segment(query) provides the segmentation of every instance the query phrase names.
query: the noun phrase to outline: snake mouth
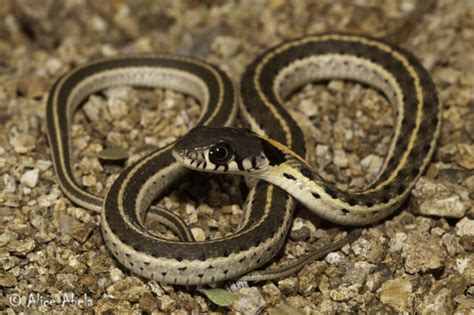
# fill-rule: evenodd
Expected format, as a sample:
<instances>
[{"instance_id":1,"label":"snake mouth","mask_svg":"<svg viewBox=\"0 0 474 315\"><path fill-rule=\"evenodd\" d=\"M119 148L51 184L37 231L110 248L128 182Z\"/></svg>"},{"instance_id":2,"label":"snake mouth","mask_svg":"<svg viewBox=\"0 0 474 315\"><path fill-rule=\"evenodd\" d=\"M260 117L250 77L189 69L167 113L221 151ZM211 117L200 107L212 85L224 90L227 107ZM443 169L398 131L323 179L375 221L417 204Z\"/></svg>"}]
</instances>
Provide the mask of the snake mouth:
<instances>
[{"instance_id":1,"label":"snake mouth","mask_svg":"<svg viewBox=\"0 0 474 315\"><path fill-rule=\"evenodd\" d=\"M171 151L171 153L173 157L177 162L184 163L185 158L183 154L185 152L181 152L173 148Z\"/></svg>"},{"instance_id":2,"label":"snake mouth","mask_svg":"<svg viewBox=\"0 0 474 315\"><path fill-rule=\"evenodd\" d=\"M176 161L181 163L187 165L191 163L191 161L196 161L198 158L196 153L188 150L181 150L175 147L176 148L173 148L171 152Z\"/></svg>"},{"instance_id":3,"label":"snake mouth","mask_svg":"<svg viewBox=\"0 0 474 315\"><path fill-rule=\"evenodd\" d=\"M186 136L184 136L176 141L173 146L172 151L172 156L179 162L184 163L189 159L193 160L197 160L199 157L196 151L196 147L192 144L195 144Z\"/></svg>"},{"instance_id":4,"label":"snake mouth","mask_svg":"<svg viewBox=\"0 0 474 315\"><path fill-rule=\"evenodd\" d=\"M204 171L211 171L213 170L208 168L209 164L206 160L205 156L203 152L199 152L195 150L183 149L178 147L173 148L171 152L176 161L184 165L184 166L193 170Z\"/></svg>"}]
</instances>

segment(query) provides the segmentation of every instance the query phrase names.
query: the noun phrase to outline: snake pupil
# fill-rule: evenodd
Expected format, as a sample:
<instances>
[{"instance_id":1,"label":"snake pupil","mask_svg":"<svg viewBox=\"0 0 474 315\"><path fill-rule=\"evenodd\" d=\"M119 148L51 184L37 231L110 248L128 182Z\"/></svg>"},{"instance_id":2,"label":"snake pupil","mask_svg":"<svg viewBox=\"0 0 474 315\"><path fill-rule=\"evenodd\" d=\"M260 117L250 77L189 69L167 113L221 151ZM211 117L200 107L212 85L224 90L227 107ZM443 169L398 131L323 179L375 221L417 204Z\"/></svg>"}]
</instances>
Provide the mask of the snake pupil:
<instances>
[{"instance_id":1,"label":"snake pupil","mask_svg":"<svg viewBox=\"0 0 474 315\"><path fill-rule=\"evenodd\" d=\"M230 148L227 144L223 143L220 143L211 148L209 152L209 159L212 163L217 164L223 164L227 162L231 157L232 156L232 152Z\"/></svg>"}]
</instances>

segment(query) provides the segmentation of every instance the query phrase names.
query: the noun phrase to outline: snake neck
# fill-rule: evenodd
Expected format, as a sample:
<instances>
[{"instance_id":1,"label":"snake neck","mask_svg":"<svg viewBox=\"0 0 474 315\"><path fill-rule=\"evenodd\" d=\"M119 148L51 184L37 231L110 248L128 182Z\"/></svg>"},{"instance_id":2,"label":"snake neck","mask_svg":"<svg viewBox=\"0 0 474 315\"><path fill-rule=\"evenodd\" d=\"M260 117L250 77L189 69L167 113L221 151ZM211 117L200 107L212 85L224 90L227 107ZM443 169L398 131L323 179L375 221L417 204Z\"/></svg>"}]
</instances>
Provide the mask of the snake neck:
<instances>
[{"instance_id":1,"label":"snake neck","mask_svg":"<svg viewBox=\"0 0 474 315\"><path fill-rule=\"evenodd\" d=\"M283 153L283 162L271 164L265 169L258 172L253 175L277 186L288 192L303 205L311 211L331 222L346 225L363 225L378 221L381 217L386 215L395 209L398 204L378 204L374 205L369 209L365 206L363 213L359 209L361 206L357 203L353 205L334 197L335 192L338 194L347 193L336 188L335 186L324 181L307 162L289 153Z\"/></svg>"},{"instance_id":2,"label":"snake neck","mask_svg":"<svg viewBox=\"0 0 474 315\"><path fill-rule=\"evenodd\" d=\"M303 203L307 195L313 193L315 185L323 185L323 180L306 161L287 153L284 153L284 162L277 164L270 164L267 169L257 174L258 177L267 181L287 191L299 201Z\"/></svg>"}]
</instances>

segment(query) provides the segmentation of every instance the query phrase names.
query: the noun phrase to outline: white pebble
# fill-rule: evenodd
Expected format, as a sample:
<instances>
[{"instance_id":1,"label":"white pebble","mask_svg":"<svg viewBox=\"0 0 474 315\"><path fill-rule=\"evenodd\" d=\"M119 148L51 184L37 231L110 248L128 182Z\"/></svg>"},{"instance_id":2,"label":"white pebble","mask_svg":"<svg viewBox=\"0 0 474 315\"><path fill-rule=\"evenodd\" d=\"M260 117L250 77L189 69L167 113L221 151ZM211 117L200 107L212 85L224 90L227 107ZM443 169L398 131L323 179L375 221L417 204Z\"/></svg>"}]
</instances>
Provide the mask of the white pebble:
<instances>
[{"instance_id":1,"label":"white pebble","mask_svg":"<svg viewBox=\"0 0 474 315\"><path fill-rule=\"evenodd\" d=\"M331 90L337 92L342 92L344 89L344 82L340 80L333 80L329 82L328 88Z\"/></svg>"},{"instance_id":2,"label":"white pebble","mask_svg":"<svg viewBox=\"0 0 474 315\"><path fill-rule=\"evenodd\" d=\"M229 36L219 36L214 39L214 40L212 44L212 50L216 52L222 56L222 57L227 58L231 57L238 53L240 46L240 41L237 39L233 37Z\"/></svg>"},{"instance_id":3,"label":"white pebble","mask_svg":"<svg viewBox=\"0 0 474 315\"><path fill-rule=\"evenodd\" d=\"M192 215L190 214L196 213L196 209L194 205L190 204L186 204L185 209L185 211L187 215Z\"/></svg>"},{"instance_id":4,"label":"white pebble","mask_svg":"<svg viewBox=\"0 0 474 315\"><path fill-rule=\"evenodd\" d=\"M332 252L327 255L325 259L329 264L336 265L340 264L343 260L343 254L339 252Z\"/></svg>"},{"instance_id":5,"label":"white pebble","mask_svg":"<svg viewBox=\"0 0 474 315\"><path fill-rule=\"evenodd\" d=\"M58 58L55 57L48 59L45 64L45 67L50 74L56 74L60 69L63 65L63 62Z\"/></svg>"},{"instance_id":6,"label":"white pebble","mask_svg":"<svg viewBox=\"0 0 474 315\"><path fill-rule=\"evenodd\" d=\"M377 155L371 154L362 159L360 163L364 171L366 171L369 179L373 178L379 171L383 163L383 159Z\"/></svg>"},{"instance_id":7,"label":"white pebble","mask_svg":"<svg viewBox=\"0 0 474 315\"><path fill-rule=\"evenodd\" d=\"M467 257L462 257L464 258L460 258L456 259L456 264L455 268L457 269L460 274L463 274L465 270L469 265L470 263L470 259Z\"/></svg>"},{"instance_id":8,"label":"white pebble","mask_svg":"<svg viewBox=\"0 0 474 315\"><path fill-rule=\"evenodd\" d=\"M326 145L317 145L316 150L316 155L319 157L324 155L328 153L329 149L330 148Z\"/></svg>"},{"instance_id":9,"label":"white pebble","mask_svg":"<svg viewBox=\"0 0 474 315\"><path fill-rule=\"evenodd\" d=\"M126 102L123 101L118 99L110 99L107 103L108 108L111 115L114 119L120 119L126 116L129 112L129 108Z\"/></svg>"},{"instance_id":10,"label":"white pebble","mask_svg":"<svg viewBox=\"0 0 474 315\"><path fill-rule=\"evenodd\" d=\"M296 218L293 223L291 229L291 231L295 231L300 229L304 227L305 224L304 223L302 219L298 218Z\"/></svg>"},{"instance_id":11,"label":"white pebble","mask_svg":"<svg viewBox=\"0 0 474 315\"><path fill-rule=\"evenodd\" d=\"M10 143L13 147L13 148L16 153L23 154L27 153L31 151L35 148L36 140L33 136L29 135L19 135L10 139Z\"/></svg>"},{"instance_id":12,"label":"white pebble","mask_svg":"<svg viewBox=\"0 0 474 315\"><path fill-rule=\"evenodd\" d=\"M28 187L32 188L36 186L38 181L39 175L39 170L37 169L34 169L27 171L22 175L19 182Z\"/></svg>"},{"instance_id":13,"label":"white pebble","mask_svg":"<svg viewBox=\"0 0 474 315\"><path fill-rule=\"evenodd\" d=\"M401 250L403 247L407 238L407 236L406 234L402 232L399 232L395 234L395 235L390 241L389 246L390 252L396 252L401 251Z\"/></svg>"},{"instance_id":14,"label":"white pebble","mask_svg":"<svg viewBox=\"0 0 474 315\"><path fill-rule=\"evenodd\" d=\"M315 116L319 114L319 109L314 103L312 100L311 100L306 99L302 100L299 106L299 107L303 113L309 117L311 116Z\"/></svg>"},{"instance_id":15,"label":"white pebble","mask_svg":"<svg viewBox=\"0 0 474 315\"><path fill-rule=\"evenodd\" d=\"M17 188L16 181L14 177L8 174L4 174L2 178L4 186L3 192L8 193L15 193L15 192Z\"/></svg>"},{"instance_id":16,"label":"white pebble","mask_svg":"<svg viewBox=\"0 0 474 315\"><path fill-rule=\"evenodd\" d=\"M111 268L110 273L111 280L115 283L122 279L123 279L124 276L122 271L118 268L115 267Z\"/></svg>"},{"instance_id":17,"label":"white pebble","mask_svg":"<svg viewBox=\"0 0 474 315\"><path fill-rule=\"evenodd\" d=\"M87 187L91 187L95 186L97 181L96 180L95 176L91 175L86 175L82 177L82 184Z\"/></svg>"},{"instance_id":18,"label":"white pebble","mask_svg":"<svg viewBox=\"0 0 474 315\"><path fill-rule=\"evenodd\" d=\"M349 164L349 161L346 154L343 150L334 150L334 157L333 161L335 165L341 168L347 168Z\"/></svg>"},{"instance_id":19,"label":"white pebble","mask_svg":"<svg viewBox=\"0 0 474 315\"><path fill-rule=\"evenodd\" d=\"M255 287L246 288L244 287L239 290L234 296L232 307L232 309L239 313L246 314L257 314L261 313L264 308L265 308L266 304L265 300L259 290Z\"/></svg>"},{"instance_id":20,"label":"white pebble","mask_svg":"<svg viewBox=\"0 0 474 315\"><path fill-rule=\"evenodd\" d=\"M206 238L206 236L204 232L201 228L191 228L191 231L196 241L201 242L205 240Z\"/></svg>"},{"instance_id":21,"label":"white pebble","mask_svg":"<svg viewBox=\"0 0 474 315\"><path fill-rule=\"evenodd\" d=\"M52 163L51 161L47 160L37 160L35 164L35 165L39 170L44 171L45 171L51 167Z\"/></svg>"},{"instance_id":22,"label":"white pebble","mask_svg":"<svg viewBox=\"0 0 474 315\"><path fill-rule=\"evenodd\" d=\"M74 268L78 265L78 261L75 257L71 257L73 258L69 259L68 264L70 267Z\"/></svg>"}]
</instances>

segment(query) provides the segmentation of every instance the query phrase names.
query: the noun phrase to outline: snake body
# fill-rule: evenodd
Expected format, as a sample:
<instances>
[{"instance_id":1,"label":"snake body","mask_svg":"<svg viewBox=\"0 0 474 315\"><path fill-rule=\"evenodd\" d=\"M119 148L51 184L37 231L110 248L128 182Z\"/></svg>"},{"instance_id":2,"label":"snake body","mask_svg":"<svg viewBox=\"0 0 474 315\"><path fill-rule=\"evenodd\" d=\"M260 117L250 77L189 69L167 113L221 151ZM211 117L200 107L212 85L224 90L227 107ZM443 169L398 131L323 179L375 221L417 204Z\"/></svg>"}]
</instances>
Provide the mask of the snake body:
<instances>
[{"instance_id":1,"label":"snake body","mask_svg":"<svg viewBox=\"0 0 474 315\"><path fill-rule=\"evenodd\" d=\"M363 225L382 219L395 210L405 200L433 154L440 127L440 109L434 85L428 73L410 53L393 45L367 36L343 34L322 34L289 41L268 50L247 67L242 79L240 113L252 131L228 128L234 121L237 106L231 83L222 71L204 62L188 58L167 56L114 58L91 63L75 69L57 81L51 91L47 108L48 131L54 165L61 188L72 201L88 209L102 211L101 224L104 240L115 257L134 272L147 278L174 284L195 285L215 282L237 277L257 268L267 262L278 252L284 241L291 221L294 204L293 196L311 210L330 221L346 225ZM167 87L194 96L201 103L203 110L197 126L175 144L161 148L126 169L112 185L105 200L87 193L76 182L72 174L69 133L72 113L86 96L107 87L121 84ZM366 189L359 191L342 191L322 179L305 160L306 152L304 137L301 130L282 105L286 97L306 83L332 79L352 80L371 86L382 92L393 106L397 114L392 141L379 175ZM149 233L143 226L146 212L155 197L187 171L183 164L189 168L207 171L245 174L261 178L250 191L246 204L244 220L235 234L220 239L195 242L180 218L166 210L154 209L153 213L160 221L178 234L182 241L165 240ZM286 270L291 272L301 267L301 262ZM250 280L265 279L257 274Z\"/></svg>"}]
</instances>

